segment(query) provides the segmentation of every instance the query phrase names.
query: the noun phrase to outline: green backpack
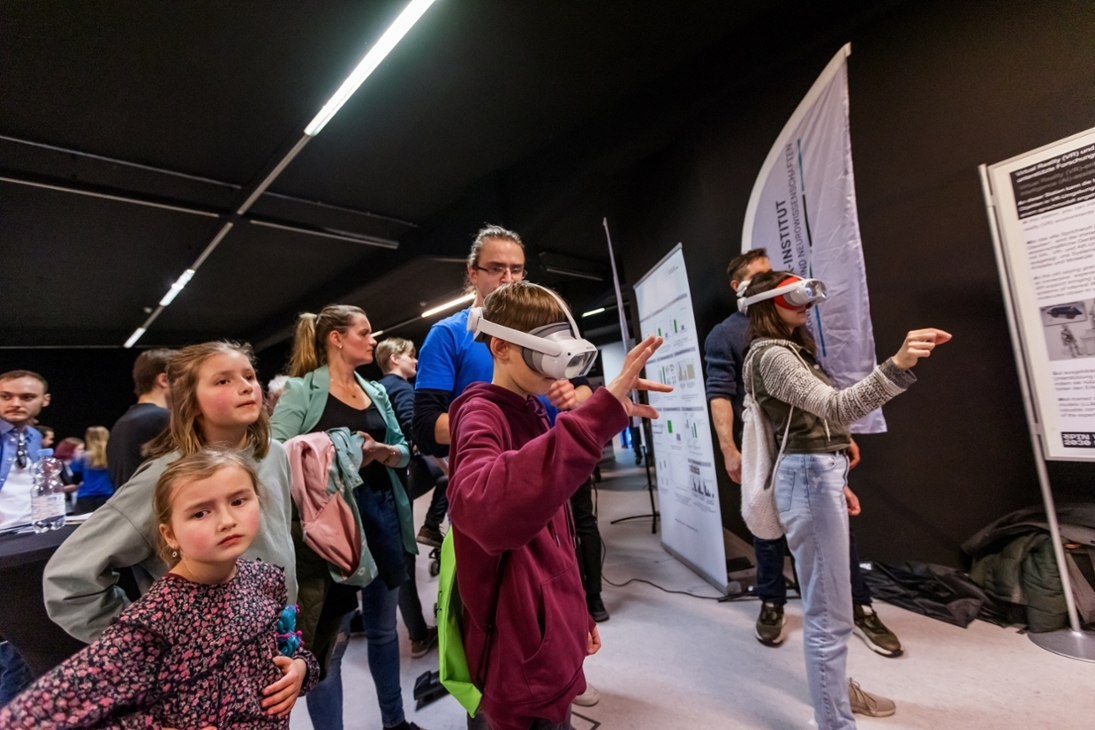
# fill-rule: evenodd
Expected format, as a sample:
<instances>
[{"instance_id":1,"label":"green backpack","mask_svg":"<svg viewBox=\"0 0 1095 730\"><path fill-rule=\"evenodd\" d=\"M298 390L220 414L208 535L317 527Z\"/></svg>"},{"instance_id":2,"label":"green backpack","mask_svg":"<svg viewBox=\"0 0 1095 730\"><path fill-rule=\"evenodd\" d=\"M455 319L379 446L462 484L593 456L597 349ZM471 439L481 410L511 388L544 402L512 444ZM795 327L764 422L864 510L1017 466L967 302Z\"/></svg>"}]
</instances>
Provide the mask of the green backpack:
<instances>
[{"instance_id":1,"label":"green backpack","mask_svg":"<svg viewBox=\"0 0 1095 730\"><path fill-rule=\"evenodd\" d=\"M440 682L472 717L476 715L482 700L482 692L472 677L463 645L461 623L463 608L456 580L456 561L453 540L453 530L451 526L442 543L436 616L438 631ZM489 655L492 643L494 624L503 573L508 551L499 558L498 580L494 594L490 622L487 627L488 636L483 655L484 662ZM485 686L485 664L480 665L478 676Z\"/></svg>"}]
</instances>

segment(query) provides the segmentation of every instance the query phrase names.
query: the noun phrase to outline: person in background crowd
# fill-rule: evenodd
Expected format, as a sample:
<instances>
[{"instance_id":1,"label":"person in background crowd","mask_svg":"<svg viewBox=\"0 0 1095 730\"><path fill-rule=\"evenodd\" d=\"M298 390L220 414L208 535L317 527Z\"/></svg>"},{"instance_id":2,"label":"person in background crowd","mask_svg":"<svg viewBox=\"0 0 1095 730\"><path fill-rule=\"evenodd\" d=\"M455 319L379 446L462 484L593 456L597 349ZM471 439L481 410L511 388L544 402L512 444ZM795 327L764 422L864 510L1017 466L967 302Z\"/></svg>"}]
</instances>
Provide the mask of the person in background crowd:
<instances>
[{"instance_id":1,"label":"person in background crowd","mask_svg":"<svg viewBox=\"0 0 1095 730\"><path fill-rule=\"evenodd\" d=\"M400 470L401 477L405 475L409 497L412 502L432 489L433 495L424 523L417 536L418 543L439 548L442 540L441 525L448 507L445 491L448 479L432 457L426 457L415 450L411 439L415 390L408 380L415 377L417 361L414 345L408 339L388 338L378 343L375 350L375 359L384 375L378 382L387 391L404 437L412 447L412 458L407 470ZM416 555L407 552L406 559L408 578L399 588L399 607L411 640L411 658L423 657L437 641L437 626L427 626L418 592L416 580Z\"/></svg>"},{"instance_id":2,"label":"person in background crowd","mask_svg":"<svg viewBox=\"0 0 1095 730\"><path fill-rule=\"evenodd\" d=\"M173 351L165 349L155 349L142 352L135 361L132 374L137 403L131 406L117 421L111 430L111 437L107 448L106 459L112 484L117 487L127 482L144 460L142 447L165 430L169 422L170 391L167 373L168 363Z\"/></svg>"},{"instance_id":3,"label":"person in background crowd","mask_svg":"<svg viewBox=\"0 0 1095 730\"><path fill-rule=\"evenodd\" d=\"M289 381L289 376L285 375L277 375L268 382L266 397L264 402L267 411L271 416L274 412L278 401L284 390L285 384Z\"/></svg>"},{"instance_id":4,"label":"person in background crowd","mask_svg":"<svg viewBox=\"0 0 1095 730\"><path fill-rule=\"evenodd\" d=\"M42 440L40 448L53 448L55 443L55 430L51 427L39 423L34 426L42 436Z\"/></svg>"},{"instance_id":5,"label":"person in background crowd","mask_svg":"<svg viewBox=\"0 0 1095 730\"><path fill-rule=\"evenodd\" d=\"M258 463L258 476L266 488L266 498L262 504L259 534L242 557L259 559L284 569L290 603L296 603L296 560L290 533L290 476L288 458L281 444L270 438L270 428L248 345L221 341L190 346L177 351L170 360L167 373L172 395L169 427L145 447L148 459L126 483L58 548L44 570L43 593L49 617L78 640L91 643L120 615L130 600L118 584L120 568L133 567L141 594L170 568L155 551L158 532L153 511L153 496L158 478L174 462L210 446L240 448Z\"/></svg>"},{"instance_id":6,"label":"person in background crowd","mask_svg":"<svg viewBox=\"0 0 1095 730\"><path fill-rule=\"evenodd\" d=\"M815 719L820 730L849 730L856 726L852 712L883 718L895 712L893 701L866 693L846 675L847 643L855 625L851 589L848 515L859 513L858 499L847 489L850 437L847 425L877 409L909 387L917 379L909 370L952 336L936 328L910 331L898 353L878 365L864 380L839 391L818 364L814 342L806 326L808 305L796 305L782 295L754 299L748 306L749 342L743 375L744 382L771 425L780 455L772 475L773 500L795 562L802 594L805 659ZM755 298L802 280L786 271L760 272L738 291Z\"/></svg>"},{"instance_id":7,"label":"person in background crowd","mask_svg":"<svg viewBox=\"0 0 1095 730\"><path fill-rule=\"evenodd\" d=\"M239 560L260 533L262 489L252 460L237 450L204 449L173 462L157 480L153 496L157 551L171 569L93 643L48 673L0 713L0 726L7 729L72 730L79 728L212 728L288 728L290 712L299 694L318 681L318 665L309 651L280 642L276 625L288 602L284 574L280 569L261 561Z\"/></svg>"},{"instance_id":8,"label":"person in background crowd","mask_svg":"<svg viewBox=\"0 0 1095 730\"><path fill-rule=\"evenodd\" d=\"M50 400L47 381L39 374L25 370L13 370L0 375L0 530L18 525L29 524L31 520L31 498L33 490L33 470L41 445L42 435L31 424ZM11 644L0 637L0 708L7 703L32 682L32 675L22 658Z\"/></svg>"},{"instance_id":9,"label":"person in background crowd","mask_svg":"<svg viewBox=\"0 0 1095 730\"><path fill-rule=\"evenodd\" d=\"M324 678L310 694L307 704L313 726L325 730L341 730L343 718L342 658L349 640L350 620L360 593L363 625L368 642L368 663L375 685L384 728L403 730L422 730L405 718L401 691L396 610L399 586L407 579L405 552L417 552L410 501L394 469L407 466L411 454L384 388L358 376L354 369L372 362L376 345L368 318L359 307L329 304L317 314L301 314L295 333L288 381L272 418L273 435L282 442L303 434L346 428L363 436L362 485L355 490L366 545L376 564L379 575L364 587L333 582L327 563L304 542L299 520L294 522L292 532L297 551L301 593L301 621L305 641L326 669Z\"/></svg>"},{"instance_id":10,"label":"person in background crowd","mask_svg":"<svg viewBox=\"0 0 1095 730\"><path fill-rule=\"evenodd\" d=\"M741 421L744 396L742 369L750 331L748 315L736 311L711 331L705 342L707 393L714 425L723 455L725 467L732 481L741 483ZM757 595L761 602L761 610L755 628L755 636L763 645L777 647L786 639L784 608L787 598L787 588L783 573L787 538L771 540L754 537ZM850 568L854 613L854 632L874 651L884 656L897 657L904 651L899 640L873 610L870 589L862 575L854 533L849 533ZM731 288L736 294L742 283L772 269L765 249L757 248L731 259L727 272ZM858 446L849 435L849 469L855 468L860 459Z\"/></svg>"},{"instance_id":11,"label":"person in background crowd","mask_svg":"<svg viewBox=\"0 0 1095 730\"><path fill-rule=\"evenodd\" d=\"M93 426L88 428L85 434L86 451L72 460L71 467L74 476L78 474L83 478L78 488L74 514L82 514L92 512L102 506L113 494L115 490L108 470L107 451L110 433L104 426Z\"/></svg>"},{"instance_id":12,"label":"person in background crowd","mask_svg":"<svg viewBox=\"0 0 1095 730\"><path fill-rule=\"evenodd\" d=\"M466 260L466 289L476 297L470 307L432 325L421 350L415 386L414 441L421 452L438 457L448 456L449 432L448 407L473 382L491 382L494 366L490 351L466 329L470 308L483 306L487 296L504 284L523 281L526 275L524 246L518 234L499 226L488 225L477 232ZM577 394L572 383L561 379L546 393L547 401L562 411L574 408L581 398L588 397L590 390ZM594 541L589 537L589 525L596 531L596 521L591 509L579 518L587 545L592 548ZM599 691L590 683L587 690L575 700L580 706L590 706L599 702ZM589 609L596 611L599 621L609 618L597 587L596 602L590 601ZM581 512L588 501L578 494L571 505ZM597 531L596 544L599 553L600 537ZM597 573L600 565L598 554Z\"/></svg>"}]
</instances>

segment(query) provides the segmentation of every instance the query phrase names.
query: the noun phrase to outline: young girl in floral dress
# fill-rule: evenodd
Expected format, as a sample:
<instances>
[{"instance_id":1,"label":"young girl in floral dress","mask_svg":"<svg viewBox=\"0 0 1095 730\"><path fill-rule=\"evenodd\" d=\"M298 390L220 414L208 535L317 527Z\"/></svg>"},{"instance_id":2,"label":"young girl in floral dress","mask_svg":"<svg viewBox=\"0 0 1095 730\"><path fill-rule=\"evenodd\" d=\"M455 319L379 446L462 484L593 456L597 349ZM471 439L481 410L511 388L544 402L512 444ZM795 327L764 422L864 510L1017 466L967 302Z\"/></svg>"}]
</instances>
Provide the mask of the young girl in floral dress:
<instances>
[{"instance_id":1,"label":"young girl in floral dress","mask_svg":"<svg viewBox=\"0 0 1095 730\"><path fill-rule=\"evenodd\" d=\"M253 462L241 451L207 448L173 462L157 480L154 498L160 553L171 570L153 584L143 598L128 606L98 640L38 680L0 713L0 727L48 730L126 728L242 730L246 728L289 728L289 713L299 694L316 684L320 672L314 657L302 648L294 633L284 625L287 595L283 569L261 561L239 560L259 532L263 495Z\"/></svg>"}]
</instances>

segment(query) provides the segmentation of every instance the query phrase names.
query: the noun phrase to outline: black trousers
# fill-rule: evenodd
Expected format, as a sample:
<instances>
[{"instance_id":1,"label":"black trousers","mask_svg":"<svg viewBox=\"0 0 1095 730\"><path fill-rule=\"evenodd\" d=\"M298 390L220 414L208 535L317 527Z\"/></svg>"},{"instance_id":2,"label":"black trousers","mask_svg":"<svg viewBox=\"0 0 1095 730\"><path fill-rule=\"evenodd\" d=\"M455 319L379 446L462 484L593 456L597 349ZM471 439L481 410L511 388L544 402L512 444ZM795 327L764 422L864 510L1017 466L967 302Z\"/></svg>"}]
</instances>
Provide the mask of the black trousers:
<instances>
[{"instance_id":1,"label":"black trousers","mask_svg":"<svg viewBox=\"0 0 1095 730\"><path fill-rule=\"evenodd\" d=\"M601 557L602 545L597 519L593 509L593 478L589 477L579 488L570 500L572 511L574 517L578 543L576 551L578 564L582 575L583 586L588 596L600 595L602 588Z\"/></svg>"}]
</instances>

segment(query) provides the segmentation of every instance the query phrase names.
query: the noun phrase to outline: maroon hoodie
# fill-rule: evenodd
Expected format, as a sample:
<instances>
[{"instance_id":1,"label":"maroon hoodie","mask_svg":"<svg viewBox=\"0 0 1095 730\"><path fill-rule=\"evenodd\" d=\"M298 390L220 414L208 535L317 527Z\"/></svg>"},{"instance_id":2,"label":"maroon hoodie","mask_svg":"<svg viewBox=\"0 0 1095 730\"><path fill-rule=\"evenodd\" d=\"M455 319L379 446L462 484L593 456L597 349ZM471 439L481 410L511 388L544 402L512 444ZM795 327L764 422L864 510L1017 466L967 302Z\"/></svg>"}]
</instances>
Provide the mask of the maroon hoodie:
<instances>
[{"instance_id":1,"label":"maroon hoodie","mask_svg":"<svg viewBox=\"0 0 1095 730\"><path fill-rule=\"evenodd\" d=\"M574 697L586 690L582 668L592 627L577 564L569 500L599 462L604 444L627 425L626 412L608 389L600 389L576 411L560 413L550 430L542 403L489 383L476 383L468 387L451 407L451 477L447 491L456 557L458 586L465 608L463 637L469 667L475 679L486 640L485 628L496 589L500 556L509 550L501 586L482 708L495 730L527 730L533 717L562 723Z\"/></svg>"}]
</instances>

